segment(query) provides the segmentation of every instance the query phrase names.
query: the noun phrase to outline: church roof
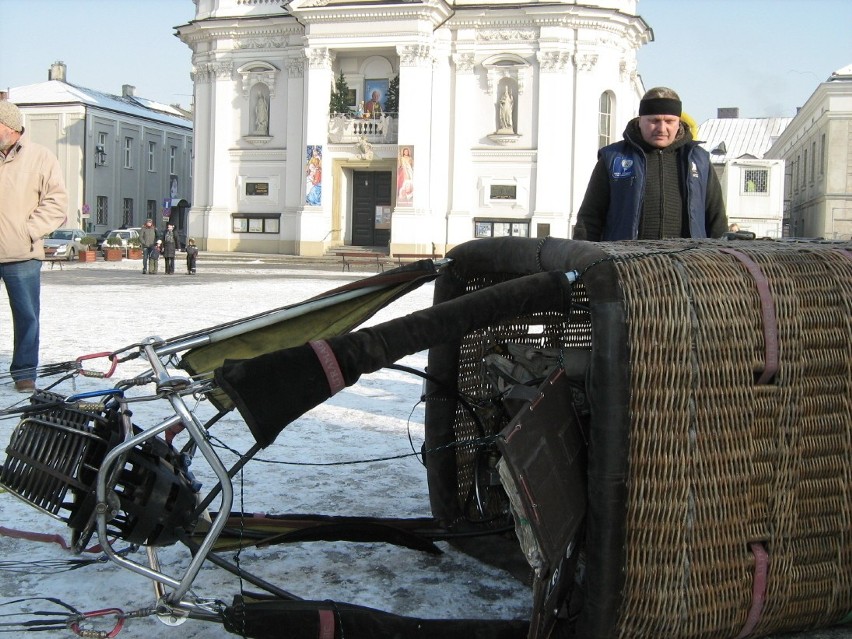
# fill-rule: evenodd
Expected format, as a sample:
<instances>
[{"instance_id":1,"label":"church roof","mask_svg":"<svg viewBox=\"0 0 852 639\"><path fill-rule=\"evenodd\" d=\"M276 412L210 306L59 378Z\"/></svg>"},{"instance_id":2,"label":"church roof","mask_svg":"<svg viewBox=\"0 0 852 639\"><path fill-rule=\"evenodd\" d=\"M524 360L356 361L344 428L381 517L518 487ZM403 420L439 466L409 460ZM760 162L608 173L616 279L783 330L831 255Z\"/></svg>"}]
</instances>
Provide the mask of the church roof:
<instances>
[{"instance_id":1,"label":"church roof","mask_svg":"<svg viewBox=\"0 0 852 639\"><path fill-rule=\"evenodd\" d=\"M192 128L192 120L177 108L140 97L130 96L117 96L82 87L58 80L49 80L39 83L11 88L9 92L9 100L20 107L65 104L79 104L137 117L186 128Z\"/></svg>"}]
</instances>

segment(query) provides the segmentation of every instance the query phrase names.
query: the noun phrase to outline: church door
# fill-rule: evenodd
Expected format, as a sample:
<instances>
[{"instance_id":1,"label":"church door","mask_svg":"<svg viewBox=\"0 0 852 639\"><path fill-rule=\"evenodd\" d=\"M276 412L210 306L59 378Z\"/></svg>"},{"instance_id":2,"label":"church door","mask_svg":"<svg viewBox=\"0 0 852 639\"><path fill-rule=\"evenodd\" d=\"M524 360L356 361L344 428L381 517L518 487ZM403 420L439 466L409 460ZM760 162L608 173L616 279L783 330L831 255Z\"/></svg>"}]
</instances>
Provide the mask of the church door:
<instances>
[{"instance_id":1,"label":"church door","mask_svg":"<svg viewBox=\"0 0 852 639\"><path fill-rule=\"evenodd\" d=\"M353 175L352 226L351 245L356 246L387 247L390 241L390 218L392 173L381 171L355 171Z\"/></svg>"}]
</instances>

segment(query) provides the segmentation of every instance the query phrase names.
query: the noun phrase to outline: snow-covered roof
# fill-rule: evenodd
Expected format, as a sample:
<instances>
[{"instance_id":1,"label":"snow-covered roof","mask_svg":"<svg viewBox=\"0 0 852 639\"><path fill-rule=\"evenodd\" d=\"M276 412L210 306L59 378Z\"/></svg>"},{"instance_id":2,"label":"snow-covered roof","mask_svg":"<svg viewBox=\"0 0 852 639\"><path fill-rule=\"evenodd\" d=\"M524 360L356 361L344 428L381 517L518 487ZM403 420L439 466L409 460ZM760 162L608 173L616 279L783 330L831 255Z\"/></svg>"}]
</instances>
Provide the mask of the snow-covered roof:
<instances>
[{"instance_id":1,"label":"snow-covered roof","mask_svg":"<svg viewBox=\"0 0 852 639\"><path fill-rule=\"evenodd\" d=\"M728 160L745 157L761 159L791 121L792 117L772 117L768 118L721 118L709 119L700 125L698 137L702 147L711 153L711 162L721 164ZM721 142L725 145L720 148Z\"/></svg>"},{"instance_id":2,"label":"snow-covered roof","mask_svg":"<svg viewBox=\"0 0 852 639\"><path fill-rule=\"evenodd\" d=\"M132 96L117 96L56 80L50 80L44 82L11 88L9 92L9 100L21 107L30 106L58 104L81 104L185 128L192 128L192 120L184 115L174 107L143 98Z\"/></svg>"},{"instance_id":3,"label":"snow-covered roof","mask_svg":"<svg viewBox=\"0 0 852 639\"><path fill-rule=\"evenodd\" d=\"M852 63L833 72L827 81L847 81L852 80Z\"/></svg>"}]
</instances>

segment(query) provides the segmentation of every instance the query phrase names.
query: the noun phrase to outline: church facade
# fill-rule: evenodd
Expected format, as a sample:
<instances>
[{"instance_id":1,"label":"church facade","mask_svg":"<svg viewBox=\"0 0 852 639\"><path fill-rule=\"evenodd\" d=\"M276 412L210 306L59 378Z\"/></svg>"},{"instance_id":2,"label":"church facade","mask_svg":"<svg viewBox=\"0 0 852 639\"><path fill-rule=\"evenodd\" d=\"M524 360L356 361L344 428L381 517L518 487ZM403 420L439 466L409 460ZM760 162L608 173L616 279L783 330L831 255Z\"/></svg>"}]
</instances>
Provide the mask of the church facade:
<instances>
[{"instance_id":1,"label":"church facade","mask_svg":"<svg viewBox=\"0 0 852 639\"><path fill-rule=\"evenodd\" d=\"M620 138L626 122L634 116L644 87L636 71L636 51L653 37L649 27L636 13L636 0L605 0L580 4L572 2L401 0L294 0L282 6L281 0L196 0L196 19L176 29L178 37L192 49L195 111L194 188L188 231L206 250L315 255L343 246L382 248L390 252L441 253L472 238L510 235L528 237L569 237L600 146Z\"/></svg>"}]
</instances>

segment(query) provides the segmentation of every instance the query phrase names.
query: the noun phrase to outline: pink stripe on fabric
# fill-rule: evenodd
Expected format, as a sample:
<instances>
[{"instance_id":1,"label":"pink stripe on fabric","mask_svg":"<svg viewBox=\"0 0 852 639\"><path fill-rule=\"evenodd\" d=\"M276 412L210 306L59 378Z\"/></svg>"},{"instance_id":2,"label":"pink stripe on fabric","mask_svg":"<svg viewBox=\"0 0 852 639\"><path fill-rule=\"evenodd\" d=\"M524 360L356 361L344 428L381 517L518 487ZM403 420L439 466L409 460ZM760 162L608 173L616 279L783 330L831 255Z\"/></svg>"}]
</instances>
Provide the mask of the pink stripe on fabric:
<instances>
[{"instance_id":1,"label":"pink stripe on fabric","mask_svg":"<svg viewBox=\"0 0 852 639\"><path fill-rule=\"evenodd\" d=\"M310 341L309 344L315 353L325 373L330 389L332 396L345 388L344 378L338 362L334 353L327 341L323 340L317 341Z\"/></svg>"},{"instance_id":2,"label":"pink stripe on fabric","mask_svg":"<svg viewBox=\"0 0 852 639\"><path fill-rule=\"evenodd\" d=\"M758 542L751 542L750 547L755 559L753 586L752 604L744 626L736 639L743 639L751 634L760 620L765 602L768 577L769 557L762 543Z\"/></svg>"},{"instance_id":3,"label":"pink stripe on fabric","mask_svg":"<svg viewBox=\"0 0 852 639\"><path fill-rule=\"evenodd\" d=\"M318 639L334 639L335 633L335 620L333 611L325 609L318 610L319 618L319 626Z\"/></svg>"}]
</instances>

